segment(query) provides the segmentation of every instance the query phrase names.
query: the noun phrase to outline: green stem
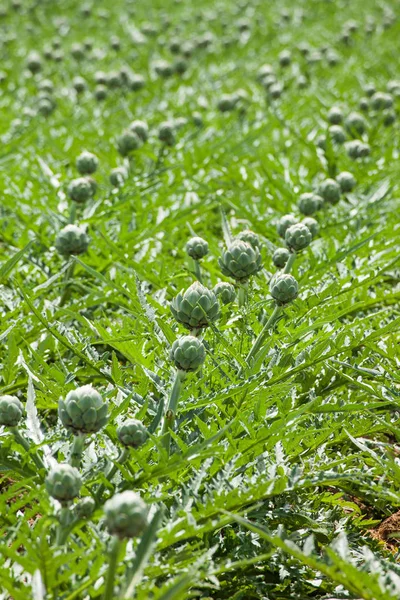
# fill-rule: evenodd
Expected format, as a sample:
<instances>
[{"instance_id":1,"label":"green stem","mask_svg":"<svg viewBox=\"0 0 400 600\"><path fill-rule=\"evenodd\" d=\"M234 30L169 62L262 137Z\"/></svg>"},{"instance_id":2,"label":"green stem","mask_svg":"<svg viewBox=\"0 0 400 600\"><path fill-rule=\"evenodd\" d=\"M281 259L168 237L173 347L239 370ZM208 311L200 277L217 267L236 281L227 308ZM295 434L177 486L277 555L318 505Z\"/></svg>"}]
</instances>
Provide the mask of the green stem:
<instances>
[{"instance_id":1,"label":"green stem","mask_svg":"<svg viewBox=\"0 0 400 600\"><path fill-rule=\"evenodd\" d=\"M296 258L296 252L292 252L290 255L285 267L283 271L284 274L288 274L290 273Z\"/></svg>"},{"instance_id":2,"label":"green stem","mask_svg":"<svg viewBox=\"0 0 400 600\"><path fill-rule=\"evenodd\" d=\"M239 308L245 306L246 302L247 302L248 290L248 282L244 282L239 288L238 293L238 300Z\"/></svg>"},{"instance_id":3,"label":"green stem","mask_svg":"<svg viewBox=\"0 0 400 600\"><path fill-rule=\"evenodd\" d=\"M170 433L174 428L176 414L179 397L181 389L181 384L184 377L184 372L179 369L176 373L174 382L172 387L166 412L164 417L164 421L162 431L162 443L169 456L170 452L170 440L171 436Z\"/></svg>"},{"instance_id":4,"label":"green stem","mask_svg":"<svg viewBox=\"0 0 400 600\"><path fill-rule=\"evenodd\" d=\"M80 467L81 460L81 456L84 448L85 434L80 434L74 436L74 439L71 450L70 461L71 466L78 468Z\"/></svg>"},{"instance_id":5,"label":"green stem","mask_svg":"<svg viewBox=\"0 0 400 600\"><path fill-rule=\"evenodd\" d=\"M121 546L121 541L118 537L114 536L112 541L111 546L109 557L109 563L103 600L112 600L115 598L114 591L114 583L115 577L118 561L118 557Z\"/></svg>"},{"instance_id":6,"label":"green stem","mask_svg":"<svg viewBox=\"0 0 400 600\"><path fill-rule=\"evenodd\" d=\"M65 275L64 284L64 291L61 297L59 305L61 307L65 305L65 304L68 300L71 294L71 290L70 279L72 278L74 271L76 263L72 262L68 268Z\"/></svg>"},{"instance_id":7,"label":"green stem","mask_svg":"<svg viewBox=\"0 0 400 600\"><path fill-rule=\"evenodd\" d=\"M69 506L63 506L59 514L59 525L57 531L56 540L56 544L60 546L64 544L67 538L70 531L70 519L71 515Z\"/></svg>"},{"instance_id":8,"label":"green stem","mask_svg":"<svg viewBox=\"0 0 400 600\"><path fill-rule=\"evenodd\" d=\"M118 464L123 464L129 456L129 448L123 448L120 453L113 465L111 467L105 477L110 481L111 481L118 469ZM96 493L96 498L97 502L100 502L106 486L102 483L99 487Z\"/></svg>"},{"instance_id":9,"label":"green stem","mask_svg":"<svg viewBox=\"0 0 400 600\"><path fill-rule=\"evenodd\" d=\"M9 429L12 433L16 442L22 446L29 454L32 447L29 442L21 433L17 427L13 427ZM46 468L41 458L37 454L33 453L31 455L34 462L39 469L46 469Z\"/></svg>"},{"instance_id":10,"label":"green stem","mask_svg":"<svg viewBox=\"0 0 400 600\"><path fill-rule=\"evenodd\" d=\"M73 201L72 200L71 205L70 212L68 222L69 224L73 224L75 222L76 216L76 203Z\"/></svg>"},{"instance_id":11,"label":"green stem","mask_svg":"<svg viewBox=\"0 0 400 600\"><path fill-rule=\"evenodd\" d=\"M258 336L254 344L251 349L246 358L246 362L250 368L254 360L255 356L257 355L264 343L269 330L271 329L279 317L283 307L276 305L274 310L267 322Z\"/></svg>"},{"instance_id":12,"label":"green stem","mask_svg":"<svg viewBox=\"0 0 400 600\"><path fill-rule=\"evenodd\" d=\"M202 278L200 265L198 260L193 260L194 264L194 272L197 279L201 284L202 282Z\"/></svg>"}]
</instances>

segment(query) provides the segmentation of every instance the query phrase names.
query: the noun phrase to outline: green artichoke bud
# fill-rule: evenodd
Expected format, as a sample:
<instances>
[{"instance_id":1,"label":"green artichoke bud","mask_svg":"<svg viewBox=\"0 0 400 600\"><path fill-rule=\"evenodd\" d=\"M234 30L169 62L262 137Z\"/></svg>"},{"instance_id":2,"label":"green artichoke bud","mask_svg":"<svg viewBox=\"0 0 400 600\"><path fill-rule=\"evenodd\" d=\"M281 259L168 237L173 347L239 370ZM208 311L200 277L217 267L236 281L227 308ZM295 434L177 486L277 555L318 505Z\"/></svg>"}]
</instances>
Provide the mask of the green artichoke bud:
<instances>
[{"instance_id":1,"label":"green artichoke bud","mask_svg":"<svg viewBox=\"0 0 400 600\"><path fill-rule=\"evenodd\" d=\"M206 354L205 352L205 348L202 342L196 337L188 335L189 336L184 336L178 339L173 343L170 354L170 360L172 360L177 368L184 371L195 371L204 363Z\"/></svg>"},{"instance_id":2,"label":"green artichoke bud","mask_svg":"<svg viewBox=\"0 0 400 600\"><path fill-rule=\"evenodd\" d=\"M291 54L289 50L284 50L280 52L279 57L279 62L280 66L285 67L289 66L291 63Z\"/></svg>"},{"instance_id":3,"label":"green artichoke bud","mask_svg":"<svg viewBox=\"0 0 400 600\"><path fill-rule=\"evenodd\" d=\"M71 181L68 187L68 194L72 200L78 203L83 203L92 197L92 187L90 183L86 177L81 177Z\"/></svg>"},{"instance_id":4,"label":"green artichoke bud","mask_svg":"<svg viewBox=\"0 0 400 600\"><path fill-rule=\"evenodd\" d=\"M387 93L381 92L376 92L371 98L370 102L371 106L374 110L382 110L390 108L393 106L393 99L392 95Z\"/></svg>"},{"instance_id":5,"label":"green artichoke bud","mask_svg":"<svg viewBox=\"0 0 400 600\"><path fill-rule=\"evenodd\" d=\"M76 515L79 519L87 519L91 517L95 510L96 504L92 497L87 496L81 499L74 507L74 511Z\"/></svg>"},{"instance_id":6,"label":"green artichoke bud","mask_svg":"<svg viewBox=\"0 0 400 600\"><path fill-rule=\"evenodd\" d=\"M290 255L289 251L285 248L280 248L276 249L272 257L273 264L278 268L284 268L288 260Z\"/></svg>"},{"instance_id":7,"label":"green artichoke bud","mask_svg":"<svg viewBox=\"0 0 400 600\"><path fill-rule=\"evenodd\" d=\"M27 58L27 68L34 74L39 72L42 68L42 61L40 56L38 52L34 51L30 52Z\"/></svg>"},{"instance_id":8,"label":"green artichoke bud","mask_svg":"<svg viewBox=\"0 0 400 600\"><path fill-rule=\"evenodd\" d=\"M96 432L106 425L108 419L107 413L108 408L101 395L90 385L85 385L69 392L64 400L60 399L58 411L59 417L63 425L76 436L81 433L86 434Z\"/></svg>"},{"instance_id":9,"label":"green artichoke bud","mask_svg":"<svg viewBox=\"0 0 400 600\"><path fill-rule=\"evenodd\" d=\"M336 179L340 187L342 193L344 193L352 191L356 185L356 181L353 175L349 172L344 171L344 172L339 173Z\"/></svg>"},{"instance_id":10,"label":"green artichoke bud","mask_svg":"<svg viewBox=\"0 0 400 600\"><path fill-rule=\"evenodd\" d=\"M50 496L63 503L69 502L79 495L79 493L82 483L82 481L78 470L68 464L60 464L53 467L46 477L45 482L46 489Z\"/></svg>"},{"instance_id":11,"label":"green artichoke bud","mask_svg":"<svg viewBox=\"0 0 400 600\"><path fill-rule=\"evenodd\" d=\"M17 397L9 395L0 396L0 425L11 427L16 427L19 423L23 415L24 410L24 406Z\"/></svg>"},{"instance_id":12,"label":"green artichoke bud","mask_svg":"<svg viewBox=\"0 0 400 600\"><path fill-rule=\"evenodd\" d=\"M87 84L84 78L80 76L77 76L73 78L72 85L78 94L82 93L86 90L87 86Z\"/></svg>"},{"instance_id":13,"label":"green artichoke bud","mask_svg":"<svg viewBox=\"0 0 400 600\"><path fill-rule=\"evenodd\" d=\"M322 182L319 186L319 194L323 199L331 204L337 204L340 200L341 194L341 190L339 184L334 180L328 178Z\"/></svg>"},{"instance_id":14,"label":"green artichoke bud","mask_svg":"<svg viewBox=\"0 0 400 600\"><path fill-rule=\"evenodd\" d=\"M278 234L281 238L285 238L285 234L287 229L298 222L298 220L294 215L290 214L282 216L277 224L277 230Z\"/></svg>"},{"instance_id":15,"label":"green artichoke bud","mask_svg":"<svg viewBox=\"0 0 400 600\"><path fill-rule=\"evenodd\" d=\"M363 116L359 113L355 112L351 112L346 119L345 122L346 127L350 133L355 133L361 135L366 132L367 126L366 122Z\"/></svg>"},{"instance_id":16,"label":"green artichoke bud","mask_svg":"<svg viewBox=\"0 0 400 600\"><path fill-rule=\"evenodd\" d=\"M98 160L96 156L90 152L84 151L78 157L76 161L76 166L78 171L83 175L89 175L93 173L97 170L98 166Z\"/></svg>"},{"instance_id":17,"label":"green artichoke bud","mask_svg":"<svg viewBox=\"0 0 400 600\"><path fill-rule=\"evenodd\" d=\"M366 85L364 89L364 92L368 98L374 95L376 91L375 85L370 83Z\"/></svg>"},{"instance_id":18,"label":"green artichoke bud","mask_svg":"<svg viewBox=\"0 0 400 600\"><path fill-rule=\"evenodd\" d=\"M323 199L318 195L314 193L305 193L300 196L298 204L299 209L301 213L308 216L313 214L321 208L323 203Z\"/></svg>"},{"instance_id":19,"label":"green artichoke bud","mask_svg":"<svg viewBox=\"0 0 400 600\"><path fill-rule=\"evenodd\" d=\"M108 93L107 89L105 85L100 84L95 87L94 93L96 100L102 101L103 100L107 97Z\"/></svg>"},{"instance_id":20,"label":"green artichoke bud","mask_svg":"<svg viewBox=\"0 0 400 600\"><path fill-rule=\"evenodd\" d=\"M159 140L168 145L171 146L175 144L175 138L174 125L170 121L166 121L161 123L158 130L158 136Z\"/></svg>"},{"instance_id":21,"label":"green artichoke bud","mask_svg":"<svg viewBox=\"0 0 400 600\"><path fill-rule=\"evenodd\" d=\"M139 536L145 529L148 523L148 508L145 502L141 499L139 495L129 490L115 495L105 503L104 508L106 520L106 524L110 534L118 536L120 539L125 538L133 538Z\"/></svg>"},{"instance_id":22,"label":"green artichoke bud","mask_svg":"<svg viewBox=\"0 0 400 600\"><path fill-rule=\"evenodd\" d=\"M272 99L277 99L281 97L283 90L283 85L279 82L275 82L277 83L272 84L269 89L269 95L270 95Z\"/></svg>"},{"instance_id":23,"label":"green artichoke bud","mask_svg":"<svg viewBox=\"0 0 400 600\"><path fill-rule=\"evenodd\" d=\"M233 95L227 94L223 94L219 100L217 104L217 107L220 112L228 112L234 110L236 103L235 98Z\"/></svg>"},{"instance_id":24,"label":"green artichoke bud","mask_svg":"<svg viewBox=\"0 0 400 600\"><path fill-rule=\"evenodd\" d=\"M342 110L338 107L333 106L329 111L328 114L328 119L330 123L334 125L338 125L342 123L343 119L343 115Z\"/></svg>"},{"instance_id":25,"label":"green artichoke bud","mask_svg":"<svg viewBox=\"0 0 400 600\"><path fill-rule=\"evenodd\" d=\"M249 244L255 249L257 248L259 251L261 246L259 238L257 234L250 230L243 230L243 231L239 233L236 237L237 240L240 240L248 243Z\"/></svg>"},{"instance_id":26,"label":"green artichoke bud","mask_svg":"<svg viewBox=\"0 0 400 600\"><path fill-rule=\"evenodd\" d=\"M369 109L369 103L368 98L364 97L361 97L359 101L359 109L363 111L363 112L367 112Z\"/></svg>"},{"instance_id":27,"label":"green artichoke bud","mask_svg":"<svg viewBox=\"0 0 400 600\"><path fill-rule=\"evenodd\" d=\"M118 167L111 170L109 178L111 184L115 187L121 187L127 179L128 175L127 170L123 167Z\"/></svg>"},{"instance_id":28,"label":"green artichoke bud","mask_svg":"<svg viewBox=\"0 0 400 600\"><path fill-rule=\"evenodd\" d=\"M285 240L290 250L297 252L307 247L311 243L312 239L311 233L307 227L302 223L298 223L288 228L285 235Z\"/></svg>"},{"instance_id":29,"label":"green artichoke bud","mask_svg":"<svg viewBox=\"0 0 400 600\"><path fill-rule=\"evenodd\" d=\"M162 77L167 78L173 75L173 68L171 64L166 61L162 60L161 60L154 64L154 69L157 74L158 75Z\"/></svg>"},{"instance_id":30,"label":"green artichoke bud","mask_svg":"<svg viewBox=\"0 0 400 600\"><path fill-rule=\"evenodd\" d=\"M271 280L270 287L270 293L278 305L283 305L287 304L297 298L298 292L298 284L295 278L291 275L282 273L277 275Z\"/></svg>"},{"instance_id":31,"label":"green artichoke bud","mask_svg":"<svg viewBox=\"0 0 400 600\"><path fill-rule=\"evenodd\" d=\"M145 81L143 77L141 75L135 74L130 77L129 86L132 91L138 91L142 89L145 85Z\"/></svg>"},{"instance_id":32,"label":"green artichoke bud","mask_svg":"<svg viewBox=\"0 0 400 600\"><path fill-rule=\"evenodd\" d=\"M213 290L216 296L219 297L224 305L231 303L235 300L236 294L234 286L230 283L226 282L219 282L214 286Z\"/></svg>"},{"instance_id":33,"label":"green artichoke bud","mask_svg":"<svg viewBox=\"0 0 400 600\"><path fill-rule=\"evenodd\" d=\"M393 124L396 120L396 113L394 110L390 109L386 109L382 112L383 120L383 125L387 127Z\"/></svg>"},{"instance_id":34,"label":"green artichoke bud","mask_svg":"<svg viewBox=\"0 0 400 600\"><path fill-rule=\"evenodd\" d=\"M61 230L57 235L55 243L55 247L60 254L64 256L77 255L84 253L87 249L89 244L89 238L84 230L73 224L69 224Z\"/></svg>"},{"instance_id":35,"label":"green artichoke bud","mask_svg":"<svg viewBox=\"0 0 400 600\"><path fill-rule=\"evenodd\" d=\"M142 142L138 135L134 132L130 130L126 130L117 138L117 148L119 152L122 156L127 156L131 152L140 148L142 144Z\"/></svg>"},{"instance_id":36,"label":"green artichoke bud","mask_svg":"<svg viewBox=\"0 0 400 600\"><path fill-rule=\"evenodd\" d=\"M319 225L317 221L313 218L311 217L307 217L302 220L302 224L306 226L309 230L311 234L313 239L318 235L319 231Z\"/></svg>"},{"instance_id":37,"label":"green artichoke bud","mask_svg":"<svg viewBox=\"0 0 400 600\"><path fill-rule=\"evenodd\" d=\"M143 121L139 120L135 120L130 124L129 129L137 135L142 141L142 142L146 142L148 138L149 130L147 123Z\"/></svg>"},{"instance_id":38,"label":"green artichoke bud","mask_svg":"<svg viewBox=\"0 0 400 600\"><path fill-rule=\"evenodd\" d=\"M194 282L184 293L180 292L172 301L170 307L172 313L176 320L190 330L207 327L210 323L216 321L220 316L220 310L218 302L214 292L210 290L198 282Z\"/></svg>"},{"instance_id":39,"label":"green artichoke bud","mask_svg":"<svg viewBox=\"0 0 400 600\"><path fill-rule=\"evenodd\" d=\"M128 447L137 448L144 444L147 439L149 434L147 429L142 422L136 419L130 419L123 422L117 429L117 435L119 440L124 446Z\"/></svg>"},{"instance_id":40,"label":"green artichoke bud","mask_svg":"<svg viewBox=\"0 0 400 600\"><path fill-rule=\"evenodd\" d=\"M349 157L353 159L357 159L362 157L362 147L365 145L359 140L352 140L346 143L346 150Z\"/></svg>"},{"instance_id":41,"label":"green artichoke bud","mask_svg":"<svg viewBox=\"0 0 400 600\"><path fill-rule=\"evenodd\" d=\"M343 128L339 125L333 125L329 127L329 133L333 141L334 142L338 144L344 144L347 138L346 134Z\"/></svg>"},{"instance_id":42,"label":"green artichoke bud","mask_svg":"<svg viewBox=\"0 0 400 600\"><path fill-rule=\"evenodd\" d=\"M187 242L186 246L186 250L187 254L195 260L199 260L208 254L209 248L207 241L200 237L193 237Z\"/></svg>"},{"instance_id":43,"label":"green artichoke bud","mask_svg":"<svg viewBox=\"0 0 400 600\"><path fill-rule=\"evenodd\" d=\"M234 240L228 248L223 252L222 256L218 261L220 267L223 274L231 277L238 281L246 281L251 275L255 275L262 267L262 259L258 248L253 248L249 243L239 240Z\"/></svg>"}]
</instances>

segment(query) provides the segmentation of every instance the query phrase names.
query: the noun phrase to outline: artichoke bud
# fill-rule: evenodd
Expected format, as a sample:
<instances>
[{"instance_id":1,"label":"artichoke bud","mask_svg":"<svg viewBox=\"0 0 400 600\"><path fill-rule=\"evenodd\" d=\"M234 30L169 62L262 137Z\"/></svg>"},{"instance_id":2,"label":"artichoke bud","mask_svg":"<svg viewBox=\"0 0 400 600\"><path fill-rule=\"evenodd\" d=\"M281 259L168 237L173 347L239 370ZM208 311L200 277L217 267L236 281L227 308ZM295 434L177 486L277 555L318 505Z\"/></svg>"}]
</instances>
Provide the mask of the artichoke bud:
<instances>
[{"instance_id":1,"label":"artichoke bud","mask_svg":"<svg viewBox=\"0 0 400 600\"><path fill-rule=\"evenodd\" d=\"M50 496L63 503L69 502L79 495L79 493L82 483L82 481L78 470L68 464L60 464L53 467L46 477L45 482L46 489Z\"/></svg>"},{"instance_id":2,"label":"artichoke bud","mask_svg":"<svg viewBox=\"0 0 400 600\"><path fill-rule=\"evenodd\" d=\"M204 345L198 338L190 335L186 335L176 340L171 347L170 358L178 369L185 371L195 371L204 363L206 354Z\"/></svg>"},{"instance_id":3,"label":"artichoke bud","mask_svg":"<svg viewBox=\"0 0 400 600\"><path fill-rule=\"evenodd\" d=\"M319 210L322 206L323 202L323 198L317 194L311 193L305 193L300 196L298 204L299 209L302 214L309 216L313 214Z\"/></svg>"},{"instance_id":4,"label":"artichoke bud","mask_svg":"<svg viewBox=\"0 0 400 600\"><path fill-rule=\"evenodd\" d=\"M277 275L271 280L270 287L270 293L278 305L282 306L291 302L297 297L298 293L298 284L295 278L291 275L282 273Z\"/></svg>"},{"instance_id":5,"label":"artichoke bud","mask_svg":"<svg viewBox=\"0 0 400 600\"><path fill-rule=\"evenodd\" d=\"M322 182L319 186L319 194L323 199L331 204L336 204L340 201L341 193L340 185L334 180L328 178Z\"/></svg>"},{"instance_id":6,"label":"artichoke bud","mask_svg":"<svg viewBox=\"0 0 400 600\"><path fill-rule=\"evenodd\" d=\"M98 160L96 156L90 152L84 151L78 157L76 161L76 167L80 174L84 175L88 175L92 174L97 170L98 166Z\"/></svg>"},{"instance_id":7,"label":"artichoke bud","mask_svg":"<svg viewBox=\"0 0 400 600\"><path fill-rule=\"evenodd\" d=\"M309 230L313 239L318 235L319 231L319 225L317 221L313 218L311 217L307 217L303 219L302 224L306 226Z\"/></svg>"},{"instance_id":8,"label":"artichoke bud","mask_svg":"<svg viewBox=\"0 0 400 600\"><path fill-rule=\"evenodd\" d=\"M136 419L130 419L123 422L117 429L117 435L119 440L124 446L128 447L137 448L141 446L145 443L147 439L149 434L147 429L142 422Z\"/></svg>"},{"instance_id":9,"label":"artichoke bud","mask_svg":"<svg viewBox=\"0 0 400 600\"><path fill-rule=\"evenodd\" d=\"M74 507L74 511L76 515L79 519L87 519L91 517L95 510L96 504L92 497L87 496L81 499Z\"/></svg>"},{"instance_id":10,"label":"artichoke bud","mask_svg":"<svg viewBox=\"0 0 400 600\"><path fill-rule=\"evenodd\" d=\"M285 235L285 239L286 243L291 251L299 251L307 247L311 243L312 239L312 235L307 226L302 223L298 223L288 228Z\"/></svg>"},{"instance_id":11,"label":"artichoke bud","mask_svg":"<svg viewBox=\"0 0 400 600\"><path fill-rule=\"evenodd\" d=\"M250 230L245 230L241 232L236 236L236 240L240 240L246 242L252 246L254 250L256 247L259 251L261 246L259 237L256 233Z\"/></svg>"},{"instance_id":12,"label":"artichoke bud","mask_svg":"<svg viewBox=\"0 0 400 600\"><path fill-rule=\"evenodd\" d=\"M101 395L90 385L85 385L69 392L64 400L60 399L59 402L58 415L63 425L71 432L75 435L84 434L89 434L98 431L105 426L108 420L107 414L108 408Z\"/></svg>"},{"instance_id":13,"label":"artichoke bud","mask_svg":"<svg viewBox=\"0 0 400 600\"><path fill-rule=\"evenodd\" d=\"M24 406L17 397L9 395L0 396L0 425L11 427L16 427L19 423L23 415L24 410Z\"/></svg>"},{"instance_id":14,"label":"artichoke bud","mask_svg":"<svg viewBox=\"0 0 400 600\"><path fill-rule=\"evenodd\" d=\"M110 534L118 536L120 539L125 538L133 538L138 536L146 529L148 522L148 508L146 504L137 493L129 490L115 495L105 503L104 509L106 520L106 524Z\"/></svg>"},{"instance_id":15,"label":"artichoke bud","mask_svg":"<svg viewBox=\"0 0 400 600\"><path fill-rule=\"evenodd\" d=\"M133 131L128 129L123 132L117 139L117 148L119 152L122 156L127 156L131 152L140 148L142 144L142 142L138 135Z\"/></svg>"},{"instance_id":16,"label":"artichoke bud","mask_svg":"<svg viewBox=\"0 0 400 600\"><path fill-rule=\"evenodd\" d=\"M140 138L142 142L146 142L148 138L149 130L147 123L143 121L139 120L135 120L130 124L129 129L133 132Z\"/></svg>"},{"instance_id":17,"label":"artichoke bud","mask_svg":"<svg viewBox=\"0 0 400 600\"><path fill-rule=\"evenodd\" d=\"M175 141L175 137L174 126L170 121L166 121L161 123L158 130L158 136L159 140L170 146L174 145Z\"/></svg>"},{"instance_id":18,"label":"artichoke bud","mask_svg":"<svg viewBox=\"0 0 400 600\"><path fill-rule=\"evenodd\" d=\"M55 243L55 247L60 254L64 256L77 255L85 253L89 245L89 238L83 229L73 224L69 224L61 230L57 235Z\"/></svg>"},{"instance_id":19,"label":"artichoke bud","mask_svg":"<svg viewBox=\"0 0 400 600\"><path fill-rule=\"evenodd\" d=\"M285 237L286 230L291 226L297 223L298 219L293 215L291 213L280 218L277 224L277 232L280 237L284 239Z\"/></svg>"},{"instance_id":20,"label":"artichoke bud","mask_svg":"<svg viewBox=\"0 0 400 600\"><path fill-rule=\"evenodd\" d=\"M258 248L253 248L249 243L239 240L235 240L223 253L218 262L223 274L231 277L238 281L246 281L251 275L255 275L262 267L262 259Z\"/></svg>"},{"instance_id":21,"label":"artichoke bud","mask_svg":"<svg viewBox=\"0 0 400 600\"><path fill-rule=\"evenodd\" d=\"M287 248L277 248L274 253L272 257L273 264L278 268L280 269L284 268L289 258L290 254Z\"/></svg>"},{"instance_id":22,"label":"artichoke bud","mask_svg":"<svg viewBox=\"0 0 400 600\"><path fill-rule=\"evenodd\" d=\"M231 283L225 282L219 282L214 286L213 290L215 294L221 301L225 305L231 303L235 300L236 296L235 288Z\"/></svg>"},{"instance_id":23,"label":"artichoke bud","mask_svg":"<svg viewBox=\"0 0 400 600\"><path fill-rule=\"evenodd\" d=\"M184 293L180 292L172 301L170 305L171 312L176 320L190 330L207 327L210 323L216 321L220 316L220 309L215 293L198 282L194 282Z\"/></svg>"},{"instance_id":24,"label":"artichoke bud","mask_svg":"<svg viewBox=\"0 0 400 600\"><path fill-rule=\"evenodd\" d=\"M354 177L350 172L345 171L338 174L337 178L336 178L339 185L342 193L347 193L352 191L356 185L356 181Z\"/></svg>"},{"instance_id":25,"label":"artichoke bud","mask_svg":"<svg viewBox=\"0 0 400 600\"><path fill-rule=\"evenodd\" d=\"M76 202L80 204L85 202L92 197L93 193L92 186L89 180L85 177L81 177L75 179L71 181L68 187L68 194L71 199Z\"/></svg>"},{"instance_id":26,"label":"artichoke bud","mask_svg":"<svg viewBox=\"0 0 400 600\"><path fill-rule=\"evenodd\" d=\"M193 237L189 239L186 245L186 250L187 254L195 260L199 260L208 254L209 248L207 241L200 237Z\"/></svg>"}]
</instances>

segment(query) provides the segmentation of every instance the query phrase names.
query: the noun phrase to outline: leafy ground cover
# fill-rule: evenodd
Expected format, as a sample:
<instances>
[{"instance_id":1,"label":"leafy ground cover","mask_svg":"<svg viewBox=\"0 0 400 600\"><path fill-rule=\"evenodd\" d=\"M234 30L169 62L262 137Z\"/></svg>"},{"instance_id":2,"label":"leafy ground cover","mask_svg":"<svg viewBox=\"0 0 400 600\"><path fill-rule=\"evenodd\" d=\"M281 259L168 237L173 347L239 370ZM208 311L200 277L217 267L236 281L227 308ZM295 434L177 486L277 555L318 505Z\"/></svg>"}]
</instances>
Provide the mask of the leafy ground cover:
<instances>
[{"instance_id":1,"label":"leafy ground cover","mask_svg":"<svg viewBox=\"0 0 400 600\"><path fill-rule=\"evenodd\" d=\"M400 78L397 50L400 2L299 0L285 4L260 0L183 2L95 2L15 0L0 7L1 72L0 77L2 195L0 229L1 278L0 517L0 598L18 600L155 599L345 599L388 600L400 597L398 546L400 498L399 431L399 208L398 189Z\"/></svg>"}]
</instances>

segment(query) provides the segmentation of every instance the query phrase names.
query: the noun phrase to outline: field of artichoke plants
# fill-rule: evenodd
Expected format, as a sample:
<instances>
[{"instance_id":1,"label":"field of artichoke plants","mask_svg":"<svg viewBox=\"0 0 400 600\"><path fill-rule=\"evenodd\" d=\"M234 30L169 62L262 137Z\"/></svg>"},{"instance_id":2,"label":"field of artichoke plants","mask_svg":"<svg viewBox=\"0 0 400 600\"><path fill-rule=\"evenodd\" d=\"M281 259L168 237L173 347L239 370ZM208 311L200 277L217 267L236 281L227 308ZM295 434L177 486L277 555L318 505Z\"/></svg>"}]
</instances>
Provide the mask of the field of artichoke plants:
<instances>
[{"instance_id":1,"label":"field of artichoke plants","mask_svg":"<svg viewBox=\"0 0 400 600\"><path fill-rule=\"evenodd\" d=\"M203 0L95 1L5 0L0 7L1 205L0 236L0 596L1 600L184 600L188 598L210 600L391 600L400 598L400 352L400 221L399 216L400 0Z\"/></svg>"}]
</instances>

